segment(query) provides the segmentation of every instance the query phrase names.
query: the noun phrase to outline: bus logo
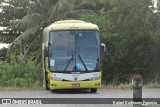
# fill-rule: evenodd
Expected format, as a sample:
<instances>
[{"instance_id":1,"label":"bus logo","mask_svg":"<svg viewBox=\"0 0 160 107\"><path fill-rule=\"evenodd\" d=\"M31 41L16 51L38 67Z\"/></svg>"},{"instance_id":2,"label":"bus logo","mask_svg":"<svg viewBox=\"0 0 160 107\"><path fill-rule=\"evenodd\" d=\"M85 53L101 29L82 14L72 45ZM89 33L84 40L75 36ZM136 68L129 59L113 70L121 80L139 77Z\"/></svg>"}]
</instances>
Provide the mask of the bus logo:
<instances>
[{"instance_id":1,"label":"bus logo","mask_svg":"<svg viewBox=\"0 0 160 107\"><path fill-rule=\"evenodd\" d=\"M11 104L11 99L2 99L2 104Z\"/></svg>"},{"instance_id":2,"label":"bus logo","mask_svg":"<svg viewBox=\"0 0 160 107\"><path fill-rule=\"evenodd\" d=\"M76 76L74 79L75 81L79 79L77 78Z\"/></svg>"}]
</instances>

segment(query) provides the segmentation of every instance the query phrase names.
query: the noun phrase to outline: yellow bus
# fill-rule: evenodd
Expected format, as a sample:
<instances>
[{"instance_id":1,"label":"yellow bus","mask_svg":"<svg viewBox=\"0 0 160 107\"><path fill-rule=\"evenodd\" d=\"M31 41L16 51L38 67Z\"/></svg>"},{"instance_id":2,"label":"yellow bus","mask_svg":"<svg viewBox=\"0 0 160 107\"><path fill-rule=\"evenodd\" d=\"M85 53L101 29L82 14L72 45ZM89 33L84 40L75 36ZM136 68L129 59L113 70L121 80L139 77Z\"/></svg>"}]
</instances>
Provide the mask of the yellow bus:
<instances>
[{"instance_id":1,"label":"yellow bus","mask_svg":"<svg viewBox=\"0 0 160 107\"><path fill-rule=\"evenodd\" d=\"M100 51L101 45L99 37L99 29L96 24L89 23L79 20L61 20L63 21L59 21L55 22L44 29L43 33L42 52L42 60L45 80L45 84L46 90L57 91L57 90L66 89L90 89L92 93L93 92L97 92L97 88L101 88L101 83L102 73L100 63L101 65L101 60Z\"/></svg>"}]
</instances>

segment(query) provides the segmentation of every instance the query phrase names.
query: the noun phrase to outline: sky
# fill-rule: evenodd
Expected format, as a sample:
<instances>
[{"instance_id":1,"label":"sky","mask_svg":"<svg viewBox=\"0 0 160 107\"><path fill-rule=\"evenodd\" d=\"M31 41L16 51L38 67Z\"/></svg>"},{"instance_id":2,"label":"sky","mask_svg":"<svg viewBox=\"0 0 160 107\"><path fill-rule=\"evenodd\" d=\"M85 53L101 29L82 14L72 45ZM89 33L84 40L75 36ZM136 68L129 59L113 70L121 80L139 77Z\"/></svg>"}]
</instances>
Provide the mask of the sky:
<instances>
[{"instance_id":1,"label":"sky","mask_svg":"<svg viewBox=\"0 0 160 107\"><path fill-rule=\"evenodd\" d=\"M4 47L6 48L10 45L8 44L4 44L0 43L0 49ZM0 27L0 30L5 29L2 27Z\"/></svg>"},{"instance_id":2,"label":"sky","mask_svg":"<svg viewBox=\"0 0 160 107\"><path fill-rule=\"evenodd\" d=\"M6 48L10 45L8 44L6 44L2 43L4 44L0 43L0 49L4 47ZM6 28L7 27L1 27L0 25L0 30L2 30ZM3 9L0 9L0 13L2 10Z\"/></svg>"},{"instance_id":3,"label":"sky","mask_svg":"<svg viewBox=\"0 0 160 107\"><path fill-rule=\"evenodd\" d=\"M4 47L6 48L10 45L8 44L4 44L0 43L0 49Z\"/></svg>"}]
</instances>

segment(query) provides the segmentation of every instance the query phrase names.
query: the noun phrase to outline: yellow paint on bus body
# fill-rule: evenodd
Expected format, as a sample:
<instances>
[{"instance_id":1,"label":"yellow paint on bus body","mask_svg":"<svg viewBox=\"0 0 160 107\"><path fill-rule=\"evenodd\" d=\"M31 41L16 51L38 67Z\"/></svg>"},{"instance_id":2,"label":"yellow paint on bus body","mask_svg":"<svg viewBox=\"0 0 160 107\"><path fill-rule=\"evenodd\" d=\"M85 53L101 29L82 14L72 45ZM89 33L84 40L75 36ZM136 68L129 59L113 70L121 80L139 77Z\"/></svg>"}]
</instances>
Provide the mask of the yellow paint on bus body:
<instances>
[{"instance_id":1,"label":"yellow paint on bus body","mask_svg":"<svg viewBox=\"0 0 160 107\"><path fill-rule=\"evenodd\" d=\"M97 88L101 88L101 79L97 80L91 81L80 81L76 82L68 81L70 82L60 81L56 81L50 80L50 88L51 90L58 89L82 89ZM73 86L73 84L79 84L79 86L75 86L77 87Z\"/></svg>"},{"instance_id":2,"label":"yellow paint on bus body","mask_svg":"<svg viewBox=\"0 0 160 107\"><path fill-rule=\"evenodd\" d=\"M51 80L52 76L52 72L49 72L48 77L49 78L51 78L49 80L50 84L50 88L51 90L58 89L82 89L97 88L101 88L101 79L89 81L57 81ZM102 72L100 72L102 71L98 72L98 74L102 79ZM79 86L77 87L73 86L73 84L79 84Z\"/></svg>"},{"instance_id":3,"label":"yellow paint on bus body","mask_svg":"<svg viewBox=\"0 0 160 107\"><path fill-rule=\"evenodd\" d=\"M85 22L84 21L76 20L66 20L62 21L58 21L54 23L49 26L48 25L48 29L47 27L48 31L57 30L71 30L75 29L84 30L99 30L98 26L94 24Z\"/></svg>"}]
</instances>

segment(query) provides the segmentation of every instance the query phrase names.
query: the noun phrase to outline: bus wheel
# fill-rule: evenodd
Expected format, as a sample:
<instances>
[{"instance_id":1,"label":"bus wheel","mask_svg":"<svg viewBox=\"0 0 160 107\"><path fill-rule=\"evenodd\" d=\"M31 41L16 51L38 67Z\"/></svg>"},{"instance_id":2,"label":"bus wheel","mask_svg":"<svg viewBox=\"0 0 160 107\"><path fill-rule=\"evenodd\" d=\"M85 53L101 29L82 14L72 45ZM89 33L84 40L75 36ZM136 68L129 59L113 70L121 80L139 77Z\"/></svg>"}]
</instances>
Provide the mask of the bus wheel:
<instances>
[{"instance_id":1,"label":"bus wheel","mask_svg":"<svg viewBox=\"0 0 160 107\"><path fill-rule=\"evenodd\" d=\"M47 83L45 85L46 89L46 90L50 90L48 80L44 81Z\"/></svg>"},{"instance_id":2,"label":"bus wheel","mask_svg":"<svg viewBox=\"0 0 160 107\"><path fill-rule=\"evenodd\" d=\"M96 93L97 92L97 88L92 88L91 91L92 93Z\"/></svg>"},{"instance_id":3,"label":"bus wheel","mask_svg":"<svg viewBox=\"0 0 160 107\"><path fill-rule=\"evenodd\" d=\"M52 93L56 93L58 91L56 90L51 90Z\"/></svg>"},{"instance_id":4,"label":"bus wheel","mask_svg":"<svg viewBox=\"0 0 160 107\"><path fill-rule=\"evenodd\" d=\"M46 90L50 90L49 87L49 83L47 77L46 78L45 82Z\"/></svg>"}]
</instances>

